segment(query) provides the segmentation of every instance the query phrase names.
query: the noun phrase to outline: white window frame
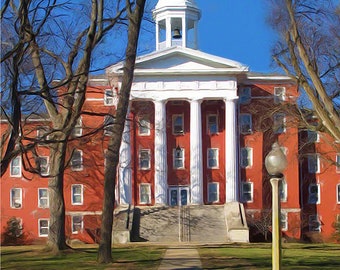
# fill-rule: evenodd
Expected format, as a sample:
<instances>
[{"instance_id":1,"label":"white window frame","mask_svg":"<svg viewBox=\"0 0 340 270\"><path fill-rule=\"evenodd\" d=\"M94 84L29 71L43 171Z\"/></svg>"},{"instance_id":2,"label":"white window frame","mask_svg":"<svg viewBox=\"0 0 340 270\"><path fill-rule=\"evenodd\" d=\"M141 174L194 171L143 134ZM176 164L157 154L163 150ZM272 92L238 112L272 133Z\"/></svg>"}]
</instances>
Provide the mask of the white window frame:
<instances>
[{"instance_id":1,"label":"white window frame","mask_svg":"<svg viewBox=\"0 0 340 270\"><path fill-rule=\"evenodd\" d=\"M151 204L151 185L147 183L141 183L139 186L139 196L140 194L139 198L140 204ZM148 193L144 194L147 196L147 200L146 201L142 198L144 198L142 191L146 191Z\"/></svg>"},{"instance_id":2,"label":"white window frame","mask_svg":"<svg viewBox=\"0 0 340 270\"><path fill-rule=\"evenodd\" d=\"M49 208L49 195L48 188L38 188L38 208ZM46 192L46 196L42 196L40 191L42 191L45 190ZM46 201L46 204L45 204L41 202Z\"/></svg>"},{"instance_id":3,"label":"white window frame","mask_svg":"<svg viewBox=\"0 0 340 270\"><path fill-rule=\"evenodd\" d=\"M219 123L218 119L218 115L216 114L209 114L206 116L207 130L207 134L218 134L219 128L218 121ZM214 121L210 121L210 118L214 118L215 119ZM214 126L216 126L215 131L213 129Z\"/></svg>"},{"instance_id":4,"label":"white window frame","mask_svg":"<svg viewBox=\"0 0 340 270\"><path fill-rule=\"evenodd\" d=\"M317 214L313 215L309 215L309 219L308 221L309 227L309 231L312 232L321 232L321 225L322 227L320 216ZM313 226L312 222L318 223L319 225L319 226L315 228L317 229L312 229L316 226Z\"/></svg>"},{"instance_id":5,"label":"white window frame","mask_svg":"<svg viewBox=\"0 0 340 270\"><path fill-rule=\"evenodd\" d=\"M240 87L239 96L239 103L243 105L245 104L249 104L251 101L251 87L242 87L241 89Z\"/></svg>"},{"instance_id":6,"label":"white window frame","mask_svg":"<svg viewBox=\"0 0 340 270\"><path fill-rule=\"evenodd\" d=\"M37 160L39 168L38 168L41 175L44 176L48 176L49 174L50 166L49 161L49 157L47 156L40 156L36 158L38 159ZM44 161L44 164L41 162Z\"/></svg>"},{"instance_id":7,"label":"white window frame","mask_svg":"<svg viewBox=\"0 0 340 270\"><path fill-rule=\"evenodd\" d=\"M252 123L252 115L247 113L241 113L240 116L240 133L245 134L251 134L253 132Z\"/></svg>"},{"instance_id":8,"label":"white window frame","mask_svg":"<svg viewBox=\"0 0 340 270\"><path fill-rule=\"evenodd\" d=\"M140 170L150 170L151 166L151 150L149 149L140 149L139 152L139 166ZM147 167L141 165L145 164L143 162L143 160L147 162ZM147 156L145 157L143 157L142 153L146 153Z\"/></svg>"},{"instance_id":9,"label":"white window frame","mask_svg":"<svg viewBox=\"0 0 340 270\"><path fill-rule=\"evenodd\" d=\"M83 205L84 200L83 196L84 190L84 186L81 184L75 184L71 185L71 201L72 205ZM80 187L80 193L76 192L76 188L79 187ZM74 199L77 197L80 197L80 202Z\"/></svg>"},{"instance_id":10,"label":"white window frame","mask_svg":"<svg viewBox=\"0 0 340 270\"><path fill-rule=\"evenodd\" d=\"M141 136L149 136L151 133L151 123L149 118L145 116L144 116L140 118L138 124L138 135Z\"/></svg>"},{"instance_id":11,"label":"white window frame","mask_svg":"<svg viewBox=\"0 0 340 270\"><path fill-rule=\"evenodd\" d=\"M279 186L279 194L281 202L287 202L287 198L288 196L287 192L288 190L288 186L287 182L285 178L284 178L278 183L280 183Z\"/></svg>"},{"instance_id":12,"label":"white window frame","mask_svg":"<svg viewBox=\"0 0 340 270\"><path fill-rule=\"evenodd\" d=\"M212 182L208 183L208 202L211 203L215 203L219 202L219 183L217 182ZM215 191L213 196L216 196L216 200L214 200L210 197L212 197L211 186L216 186L216 194Z\"/></svg>"},{"instance_id":13,"label":"white window frame","mask_svg":"<svg viewBox=\"0 0 340 270\"><path fill-rule=\"evenodd\" d=\"M173 151L173 168L177 170L184 169L185 169L185 149L183 148L174 148ZM182 162L182 166L181 167L177 167L176 165L176 161L178 160ZM178 156L177 158L176 154L179 152L177 151L181 151L181 155L180 157Z\"/></svg>"},{"instance_id":14,"label":"white window frame","mask_svg":"<svg viewBox=\"0 0 340 270\"><path fill-rule=\"evenodd\" d=\"M340 204L340 184L339 182L336 186L336 192L337 204Z\"/></svg>"},{"instance_id":15,"label":"white window frame","mask_svg":"<svg viewBox=\"0 0 340 270\"><path fill-rule=\"evenodd\" d=\"M111 131L114 121L114 117L110 115L106 115L104 118L103 128L104 132L104 135L107 136L112 136L113 133L112 129Z\"/></svg>"},{"instance_id":16,"label":"white window frame","mask_svg":"<svg viewBox=\"0 0 340 270\"><path fill-rule=\"evenodd\" d=\"M320 136L318 131L311 130L307 130L307 139L308 143L315 143L320 142Z\"/></svg>"},{"instance_id":17,"label":"white window frame","mask_svg":"<svg viewBox=\"0 0 340 270\"><path fill-rule=\"evenodd\" d=\"M314 184L309 184L308 189L308 203L311 204L320 204L321 200L320 188L320 184L316 184L312 183ZM312 192L312 189L316 187L317 192ZM317 196L317 198L314 197Z\"/></svg>"},{"instance_id":18,"label":"white window frame","mask_svg":"<svg viewBox=\"0 0 340 270\"><path fill-rule=\"evenodd\" d=\"M173 135L183 135L184 133L184 115L182 114L174 114L172 117L172 131ZM175 126L175 121L179 116L182 120L181 126L179 130L177 131L176 132L177 126L176 124ZM179 125L178 126L179 128Z\"/></svg>"},{"instance_id":19,"label":"white window frame","mask_svg":"<svg viewBox=\"0 0 340 270\"><path fill-rule=\"evenodd\" d=\"M21 177L22 175L22 160L21 156L17 156L11 160L10 167L10 176L13 177ZM14 173L15 168L16 169L18 169L18 173ZM18 161L18 164L14 164L15 161Z\"/></svg>"},{"instance_id":20,"label":"white window frame","mask_svg":"<svg viewBox=\"0 0 340 270\"><path fill-rule=\"evenodd\" d=\"M49 219L45 218L40 218L42 219L38 219L38 227L39 237L48 237L49 231ZM47 221L47 226L41 226L41 222L43 221ZM42 229L47 229L47 233L42 233Z\"/></svg>"},{"instance_id":21,"label":"white window frame","mask_svg":"<svg viewBox=\"0 0 340 270\"><path fill-rule=\"evenodd\" d=\"M308 157L308 171L311 175L312 174L320 173L320 155L318 154L309 154ZM312 167L314 168L312 171ZM315 167L314 165L315 163Z\"/></svg>"},{"instance_id":22,"label":"white window frame","mask_svg":"<svg viewBox=\"0 0 340 270\"><path fill-rule=\"evenodd\" d=\"M13 209L21 209L22 207L22 188L11 188L10 191L10 207ZM13 196L13 194L17 189L19 192L19 198Z\"/></svg>"},{"instance_id":23,"label":"white window frame","mask_svg":"<svg viewBox=\"0 0 340 270\"><path fill-rule=\"evenodd\" d=\"M116 94L115 96L115 91L112 89L105 89L104 92L104 105L107 106L113 106L115 102L114 101Z\"/></svg>"},{"instance_id":24,"label":"white window frame","mask_svg":"<svg viewBox=\"0 0 340 270\"><path fill-rule=\"evenodd\" d=\"M340 173L340 153L337 153L336 156L335 161L336 159L336 172L339 173Z\"/></svg>"},{"instance_id":25,"label":"white window frame","mask_svg":"<svg viewBox=\"0 0 340 270\"><path fill-rule=\"evenodd\" d=\"M244 147L240 149L240 164L241 168L251 168L253 165L253 148L249 147ZM244 163L245 159L244 154L247 153L246 155L247 160L247 164Z\"/></svg>"},{"instance_id":26,"label":"white window frame","mask_svg":"<svg viewBox=\"0 0 340 270\"><path fill-rule=\"evenodd\" d=\"M72 215L71 218L71 226L72 234L77 234L83 230L84 228L84 216L80 215ZM75 222L74 218L79 218L81 219L80 222ZM77 230L75 226L80 226L79 230L78 228Z\"/></svg>"},{"instance_id":27,"label":"white window frame","mask_svg":"<svg viewBox=\"0 0 340 270\"><path fill-rule=\"evenodd\" d=\"M82 136L82 129L83 131L82 127L83 127L82 121L82 117L80 115L76 121L76 123L73 129L72 134L73 137L78 137Z\"/></svg>"},{"instance_id":28,"label":"white window frame","mask_svg":"<svg viewBox=\"0 0 340 270\"><path fill-rule=\"evenodd\" d=\"M278 104L286 100L286 89L287 88L279 86L281 87L274 87L274 103L277 104Z\"/></svg>"},{"instance_id":29,"label":"white window frame","mask_svg":"<svg viewBox=\"0 0 340 270\"><path fill-rule=\"evenodd\" d=\"M286 212L281 211L280 216L280 223L282 231L288 231L288 223L289 225L288 218L288 213Z\"/></svg>"},{"instance_id":30,"label":"white window frame","mask_svg":"<svg viewBox=\"0 0 340 270\"><path fill-rule=\"evenodd\" d=\"M276 134L280 134L285 133L287 128L286 127L286 115L283 113L275 113L273 116L273 123L274 133Z\"/></svg>"},{"instance_id":31,"label":"white window frame","mask_svg":"<svg viewBox=\"0 0 340 270\"><path fill-rule=\"evenodd\" d=\"M207 168L212 169L218 169L219 167L219 149L217 148L208 148L207 151ZM213 166L212 167L210 161L215 161L213 162L217 165Z\"/></svg>"},{"instance_id":32,"label":"white window frame","mask_svg":"<svg viewBox=\"0 0 340 270\"><path fill-rule=\"evenodd\" d=\"M71 161L70 163L72 171L82 171L83 169L83 151L78 149L75 149L72 154ZM79 152L80 158L79 162L75 162L78 160L75 160L75 154Z\"/></svg>"},{"instance_id":33,"label":"white window frame","mask_svg":"<svg viewBox=\"0 0 340 270\"><path fill-rule=\"evenodd\" d=\"M253 182L247 181L242 181L241 190L242 193L241 194L242 198L241 196L243 202L248 203L252 203L254 199L253 196L253 192L254 186ZM245 198L245 194L250 194L251 199L250 200L246 200ZM250 186L250 191L246 191L245 188L246 185Z\"/></svg>"}]
</instances>

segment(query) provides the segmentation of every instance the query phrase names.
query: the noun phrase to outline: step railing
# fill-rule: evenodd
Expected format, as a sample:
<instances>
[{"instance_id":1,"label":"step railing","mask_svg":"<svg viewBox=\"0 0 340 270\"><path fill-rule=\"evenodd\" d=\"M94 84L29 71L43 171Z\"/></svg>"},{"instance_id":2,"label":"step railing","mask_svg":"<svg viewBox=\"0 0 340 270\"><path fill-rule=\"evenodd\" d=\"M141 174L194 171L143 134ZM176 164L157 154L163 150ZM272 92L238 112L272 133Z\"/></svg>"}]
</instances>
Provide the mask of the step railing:
<instances>
[{"instance_id":1,"label":"step railing","mask_svg":"<svg viewBox=\"0 0 340 270\"><path fill-rule=\"evenodd\" d=\"M179 206L179 242L189 242L191 241L190 226L190 207L188 206Z\"/></svg>"}]
</instances>

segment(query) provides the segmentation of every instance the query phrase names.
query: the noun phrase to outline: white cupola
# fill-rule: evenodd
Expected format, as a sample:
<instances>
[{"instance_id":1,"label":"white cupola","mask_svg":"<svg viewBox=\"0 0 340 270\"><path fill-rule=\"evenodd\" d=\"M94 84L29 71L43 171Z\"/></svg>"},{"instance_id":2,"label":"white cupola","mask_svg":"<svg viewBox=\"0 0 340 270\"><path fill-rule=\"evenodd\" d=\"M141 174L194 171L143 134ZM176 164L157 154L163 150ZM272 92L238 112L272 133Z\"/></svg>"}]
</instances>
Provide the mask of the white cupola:
<instances>
[{"instance_id":1,"label":"white cupola","mask_svg":"<svg viewBox=\"0 0 340 270\"><path fill-rule=\"evenodd\" d=\"M201 15L201 13L194 0L159 0L153 12L153 16L156 23L156 51L166 48L169 48L175 46L186 47L194 49L197 49L197 25Z\"/></svg>"}]
</instances>

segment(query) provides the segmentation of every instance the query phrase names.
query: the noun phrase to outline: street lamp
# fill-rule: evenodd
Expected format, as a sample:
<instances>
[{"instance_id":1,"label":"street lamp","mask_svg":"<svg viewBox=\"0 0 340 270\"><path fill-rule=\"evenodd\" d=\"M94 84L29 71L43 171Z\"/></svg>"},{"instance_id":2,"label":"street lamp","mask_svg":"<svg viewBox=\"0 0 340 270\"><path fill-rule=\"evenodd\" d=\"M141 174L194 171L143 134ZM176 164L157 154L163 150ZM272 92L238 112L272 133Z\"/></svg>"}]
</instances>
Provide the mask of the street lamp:
<instances>
[{"instance_id":1,"label":"street lamp","mask_svg":"<svg viewBox=\"0 0 340 270\"><path fill-rule=\"evenodd\" d=\"M281 249L281 238L280 219L281 211L280 207L279 194L279 185L280 181L283 177L283 172L287 166L287 160L285 155L281 149L278 143L274 142L272 146L272 150L268 154L265 159L265 166L270 176L270 181L272 188L272 270L281 270L281 256L282 258Z\"/></svg>"}]
</instances>

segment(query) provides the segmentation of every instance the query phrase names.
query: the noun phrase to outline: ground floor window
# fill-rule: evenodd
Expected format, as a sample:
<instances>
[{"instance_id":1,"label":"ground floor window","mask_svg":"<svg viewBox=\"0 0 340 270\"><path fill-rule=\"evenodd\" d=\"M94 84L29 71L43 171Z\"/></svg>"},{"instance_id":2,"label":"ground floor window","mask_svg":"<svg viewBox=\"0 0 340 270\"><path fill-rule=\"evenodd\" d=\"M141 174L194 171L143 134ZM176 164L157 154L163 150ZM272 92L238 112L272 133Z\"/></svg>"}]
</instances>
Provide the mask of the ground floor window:
<instances>
[{"instance_id":1,"label":"ground floor window","mask_svg":"<svg viewBox=\"0 0 340 270\"><path fill-rule=\"evenodd\" d=\"M83 216L79 215L75 215L77 216L72 216L72 234L79 234L77 233L83 229Z\"/></svg>"},{"instance_id":2,"label":"ground floor window","mask_svg":"<svg viewBox=\"0 0 340 270\"><path fill-rule=\"evenodd\" d=\"M140 184L140 203L143 204L150 204L151 202L151 188L150 184Z\"/></svg>"},{"instance_id":3,"label":"ground floor window","mask_svg":"<svg viewBox=\"0 0 340 270\"><path fill-rule=\"evenodd\" d=\"M49 219L40 219L38 220L38 224L39 236L42 237L47 237L49 232Z\"/></svg>"},{"instance_id":4,"label":"ground floor window","mask_svg":"<svg viewBox=\"0 0 340 270\"><path fill-rule=\"evenodd\" d=\"M208 200L210 203L214 202L218 202L219 200L219 183L209 183L208 186Z\"/></svg>"},{"instance_id":5,"label":"ground floor window","mask_svg":"<svg viewBox=\"0 0 340 270\"><path fill-rule=\"evenodd\" d=\"M281 218L280 220L281 224L281 228L283 231L287 231L288 229L288 213L286 212L281 212Z\"/></svg>"},{"instance_id":6,"label":"ground floor window","mask_svg":"<svg viewBox=\"0 0 340 270\"><path fill-rule=\"evenodd\" d=\"M321 223L319 215L310 215L309 218L309 231L314 232L320 232L321 230Z\"/></svg>"}]
</instances>

